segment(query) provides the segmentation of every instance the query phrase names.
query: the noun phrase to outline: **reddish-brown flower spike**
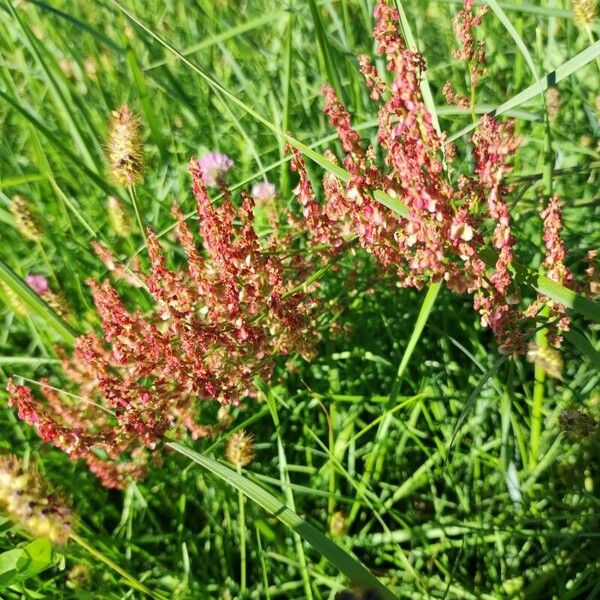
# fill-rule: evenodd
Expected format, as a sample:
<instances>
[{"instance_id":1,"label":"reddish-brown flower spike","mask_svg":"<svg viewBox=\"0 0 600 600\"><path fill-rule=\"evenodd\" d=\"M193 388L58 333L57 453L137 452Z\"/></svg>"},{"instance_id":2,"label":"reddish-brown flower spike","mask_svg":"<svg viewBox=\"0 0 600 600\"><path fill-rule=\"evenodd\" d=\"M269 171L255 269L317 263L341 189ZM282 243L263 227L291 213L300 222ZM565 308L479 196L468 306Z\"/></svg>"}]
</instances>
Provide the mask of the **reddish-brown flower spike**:
<instances>
[{"instance_id":1,"label":"reddish-brown flower spike","mask_svg":"<svg viewBox=\"0 0 600 600\"><path fill-rule=\"evenodd\" d=\"M123 488L130 479L145 476L168 429L175 437L188 433L193 439L212 435L222 427L222 423L206 423L201 411L203 402L216 401L223 405L239 404L243 399L255 395L254 378L270 378L278 355L295 354L310 356L318 339L314 317L316 304L307 291L297 292L309 272L315 268L314 259L293 253L270 252L257 237L253 227L254 200L246 193L238 210L228 196L218 206L209 198L197 161L190 164L204 251L199 249L181 211L175 205L176 231L188 263L183 268L170 265L163 252L159 236L148 230L149 275L138 270L132 275L104 248L96 245L97 253L116 277L138 283L150 293L154 305L145 312L129 309L109 281L89 281L102 326L103 339L91 333L76 339L74 355L63 359L63 368L78 398L52 390L45 381L41 382L45 402L38 400L28 388L9 382L10 404L18 409L20 418L36 428L42 438L76 458L84 460L105 486Z\"/></svg>"}]
</instances>

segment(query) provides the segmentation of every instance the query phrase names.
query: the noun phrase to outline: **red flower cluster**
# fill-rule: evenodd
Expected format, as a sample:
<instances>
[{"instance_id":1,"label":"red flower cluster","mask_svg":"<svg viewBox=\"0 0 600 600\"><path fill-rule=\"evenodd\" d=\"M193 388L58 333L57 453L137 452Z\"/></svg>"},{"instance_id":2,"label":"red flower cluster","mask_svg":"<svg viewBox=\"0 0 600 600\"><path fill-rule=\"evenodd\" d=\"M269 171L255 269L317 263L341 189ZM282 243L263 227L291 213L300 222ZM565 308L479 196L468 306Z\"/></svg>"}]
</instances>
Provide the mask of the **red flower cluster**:
<instances>
[{"instance_id":1,"label":"red flower cluster","mask_svg":"<svg viewBox=\"0 0 600 600\"><path fill-rule=\"evenodd\" d=\"M473 0L464 0L463 6L458 12L453 21L454 32L460 44L460 48L453 53L455 57L468 65L469 69L471 87L475 88L479 79L485 72L485 65L486 59L484 42L476 41L474 35L475 28L480 25L483 17L488 10L488 6L484 5L479 8L477 12L473 12Z\"/></svg>"},{"instance_id":2,"label":"red flower cluster","mask_svg":"<svg viewBox=\"0 0 600 600\"><path fill-rule=\"evenodd\" d=\"M181 436L186 430L195 438L213 434L218 426L198 423L202 400L219 401L222 405L235 404L254 394L253 377L270 377L274 366L273 356L297 353L311 355L316 337L313 315L316 304L306 291L296 291L312 265L301 256L272 252L289 242L272 237L265 248L253 229L253 199L244 193L242 206L238 211L228 196L218 207L210 201L197 161L190 162L204 252L199 251L180 209L175 205L172 211L177 221L176 231L188 265L184 270L169 269L155 233L148 231L148 245L151 267L147 276L137 267L135 274L116 264L106 249L96 248L114 274L148 289L155 302L150 315L127 309L110 283L89 281L103 328L104 340L91 333L77 339L73 358L63 357L64 371L79 388L78 398L58 392L41 382L46 403L38 402L28 388L9 382L10 404L18 407L19 417L37 429L41 437L76 458L82 458L107 487L123 487L129 478L143 476L151 453L167 430Z\"/></svg>"},{"instance_id":3,"label":"red flower cluster","mask_svg":"<svg viewBox=\"0 0 600 600\"><path fill-rule=\"evenodd\" d=\"M385 171L375 165L375 149L365 149L358 133L352 129L350 116L329 85L324 87L325 111L336 130L345 154L343 163L350 176L345 186L331 174L325 176L323 183L327 203L323 206L317 203L299 155L294 156L293 167L301 176L299 195L305 208L306 224L316 238L337 248L345 237L356 235L362 245L384 268L394 268L399 278L399 285L421 288L429 281L444 281L451 290L474 294L474 306L481 313L482 323L494 331L502 352L525 352L525 337L520 325L525 315L515 307L518 297L509 271L515 241L511 233L509 212L505 199L508 190L503 182L510 160L520 146L511 122L501 123L489 116L484 117L472 138L474 166L473 175L459 175L457 187L451 184L446 165L451 164L453 153L450 149L434 126L432 117L425 105L419 88L425 64L421 55L408 49L398 32L399 12L382 0L378 0L375 10L376 25L374 31L377 52L384 56L392 79L388 87L366 56L358 58L373 99L380 100L378 141L384 152ZM483 60L483 50L474 41L471 29L480 22L483 12L471 16L471 2L467 0L458 20L463 60L479 63ZM379 188L408 207L408 219L375 200L370 192ZM551 204L543 218L557 224L552 230L551 239L559 238L560 218ZM482 249L487 240L499 254L490 273ZM547 241L549 268L556 270L557 255L548 245ZM493 233L485 235L491 222Z\"/></svg>"}]
</instances>

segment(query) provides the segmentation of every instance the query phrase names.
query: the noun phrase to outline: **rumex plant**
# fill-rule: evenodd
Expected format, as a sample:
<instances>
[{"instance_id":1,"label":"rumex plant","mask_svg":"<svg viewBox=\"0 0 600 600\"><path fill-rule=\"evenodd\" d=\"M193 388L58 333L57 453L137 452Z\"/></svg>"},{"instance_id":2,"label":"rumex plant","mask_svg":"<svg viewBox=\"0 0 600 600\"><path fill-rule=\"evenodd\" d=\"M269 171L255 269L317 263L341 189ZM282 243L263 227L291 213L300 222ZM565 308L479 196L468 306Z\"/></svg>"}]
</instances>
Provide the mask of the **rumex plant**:
<instances>
[{"instance_id":1,"label":"rumex plant","mask_svg":"<svg viewBox=\"0 0 600 600\"><path fill-rule=\"evenodd\" d=\"M194 439L214 434L220 425L201 421L202 401L215 401L223 405L238 405L243 399L255 395L253 379L271 377L277 355L297 354L311 356L317 336L315 318L316 301L302 283L314 265L313 260L297 253L276 251L291 244L290 232L283 240L276 231L265 241L260 240L253 227L254 198L244 193L241 206L237 209L223 184L224 200L218 205L208 197L202 163L194 159L189 164L204 251L199 251L190 228L177 204L172 205L176 233L187 260L186 268L169 269L157 235L148 228L147 235L150 270L146 275L138 266L128 269L117 262L106 248L96 244L96 251L114 275L147 290L155 303L149 313L127 309L110 281L89 280L104 336L91 333L78 337L72 357L63 352L63 369L78 389L77 395L57 390L43 380L40 387L47 403L41 404L29 388L9 382L10 404L17 407L20 418L36 428L42 438L68 453L72 458L82 458L107 487L123 487L129 479L143 476L153 452L167 431L178 438L187 431Z\"/></svg>"},{"instance_id":2,"label":"rumex plant","mask_svg":"<svg viewBox=\"0 0 600 600\"><path fill-rule=\"evenodd\" d=\"M383 56L392 81L387 85L367 56L358 58L373 100L379 102L378 148L364 146L359 134L352 128L351 117L330 86L324 86L325 112L336 129L344 152L343 164L349 173L349 181L344 185L332 174L326 174L323 183L326 204L318 204L299 153L295 152L292 164L302 180L296 192L304 209L307 227L314 238L336 250L347 237L357 236L361 244L383 268L396 272L399 286L421 288L430 282L442 282L454 292L472 294L483 325L493 330L503 354L523 353L535 326L533 319L546 299L540 296L530 307L520 308L521 294L520 283L514 276L515 244L507 202L509 188L504 179L510 171L510 162L520 145L511 121L502 122L488 115L483 117L472 138L473 171L454 173L453 161L457 151L434 126L433 117L424 102L420 86L425 68L424 58L418 53L409 49L398 31L399 12L383 0L376 4L374 37L377 52ZM573 278L564 264L565 250L561 238L561 201L554 196L542 214L546 255L544 263L549 278L568 286ZM480 23L484 11L472 14L472 1L466 0L455 21L455 28L462 48L456 55L468 64L472 90L483 73L484 49L473 37L472 28ZM552 339L558 346L561 341L560 332L568 328L569 322L562 304L550 302ZM400 200L409 210L406 218L374 200L373 189L379 189ZM377 164L377 150L383 153L384 168ZM446 95L458 96L446 85ZM468 106L467 99L457 101Z\"/></svg>"},{"instance_id":3,"label":"rumex plant","mask_svg":"<svg viewBox=\"0 0 600 600\"><path fill-rule=\"evenodd\" d=\"M118 263L106 248L95 243L95 251L115 277L148 291L154 303L150 313L128 310L109 280L89 282L103 327L104 338L90 332L77 339L73 356L63 355L63 369L80 390L74 398L41 382L46 404L39 404L30 389L9 381L10 403L18 408L20 417L35 427L43 439L86 462L108 487L123 487L129 477L142 477L151 455L167 431L178 437L188 431L194 439L213 434L219 425L205 423L200 416L201 402L212 400L228 406L254 394L253 378L272 375L275 356L299 353L307 357L314 351L316 303L311 288L301 285L318 260L336 255L355 237L383 269L396 274L398 286L420 288L441 281L454 292L472 294L483 325L493 330L502 353L525 353L540 308L547 303L552 318L550 339L558 346L569 322L562 305L541 297L522 309L520 283L514 276L515 246L507 200L510 190L504 179L519 145L512 122L484 116L472 138L473 171L460 173L454 166L456 150L438 130L420 92L425 65L422 55L408 48L398 30L399 12L383 0L376 2L374 36L377 52L384 57L389 77L381 76L366 55L358 58L373 100L379 102L378 148L366 147L351 123L351 117L330 86L324 86L325 112L338 134L344 153L343 164L350 176L345 185L330 172L323 180L325 203L318 202L301 154L293 148L291 167L300 176L295 192L304 220L287 215L288 233L280 234L277 217L270 215L274 231L266 241L259 239L254 227L254 202L272 202L276 194L272 184L257 184L237 209L226 186L225 176L233 164L230 158L214 151L191 161L190 167L204 252L199 251L180 208L173 206L177 237L187 260L187 268L169 269L157 235L142 226L133 186L142 179L141 133L138 119L126 105L114 113L109 135L108 156L114 179L129 188L151 261L149 274L133 261L130 268ZM473 13L471 0L466 0L454 23L461 46L456 55L468 65L471 96L484 71L485 48L474 39L473 28L480 23L484 11ZM566 286L572 282L561 238L561 203L553 197L542 215L548 277ZM320 247L314 255L287 252L299 225L308 230L310 239ZM378 188L408 207L404 216L377 202L371 192ZM219 188L224 198L220 205L210 201L206 186ZM445 94L462 106L470 104L446 85Z\"/></svg>"}]
</instances>

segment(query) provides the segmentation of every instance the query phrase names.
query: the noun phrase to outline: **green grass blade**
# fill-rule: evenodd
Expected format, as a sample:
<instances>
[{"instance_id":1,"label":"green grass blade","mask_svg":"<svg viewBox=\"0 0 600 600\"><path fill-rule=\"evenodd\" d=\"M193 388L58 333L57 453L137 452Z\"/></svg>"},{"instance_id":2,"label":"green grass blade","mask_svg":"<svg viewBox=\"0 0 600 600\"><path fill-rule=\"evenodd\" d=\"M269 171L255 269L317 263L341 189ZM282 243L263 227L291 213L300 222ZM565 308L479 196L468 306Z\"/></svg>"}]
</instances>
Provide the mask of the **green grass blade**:
<instances>
[{"instance_id":1,"label":"green grass blade","mask_svg":"<svg viewBox=\"0 0 600 600\"><path fill-rule=\"evenodd\" d=\"M600 369L600 352L594 348L590 341L583 335L579 332L573 329L562 333L565 339L581 353L584 357L588 359L594 368Z\"/></svg>"},{"instance_id":2,"label":"green grass blade","mask_svg":"<svg viewBox=\"0 0 600 600\"><path fill-rule=\"evenodd\" d=\"M567 288L543 275L538 275L536 289L543 294L582 315L596 322L600 322L600 303L591 300Z\"/></svg>"},{"instance_id":3,"label":"green grass blade","mask_svg":"<svg viewBox=\"0 0 600 600\"><path fill-rule=\"evenodd\" d=\"M339 99L343 101L344 97L337 70L333 60L332 51L331 47L328 41L325 29L323 25L317 4L314 0L308 0L308 2L316 38L319 63L322 71L322 75L334 89Z\"/></svg>"},{"instance_id":4,"label":"green grass blade","mask_svg":"<svg viewBox=\"0 0 600 600\"><path fill-rule=\"evenodd\" d=\"M109 194L115 194L114 189L100 176L81 161L77 154L62 143L59 138L32 113L21 105L17 100L0 90L0 97L6 101L31 123L61 154L69 158L73 163L77 167L94 183L102 190Z\"/></svg>"},{"instance_id":5,"label":"green grass blade","mask_svg":"<svg viewBox=\"0 0 600 600\"><path fill-rule=\"evenodd\" d=\"M282 11L274 10L267 14L251 19L233 27L228 27L226 31L216 35L208 37L197 43L181 50L182 55L187 56L221 43L229 39L236 38L242 34L267 24L281 16ZM153 62L143 69L145 72L167 64L168 59L162 59ZM290 15L294 14L290 10Z\"/></svg>"},{"instance_id":6,"label":"green grass blade","mask_svg":"<svg viewBox=\"0 0 600 600\"><path fill-rule=\"evenodd\" d=\"M528 49L522 38L500 5L494 0L486 0L486 2L491 8L512 38L525 60L535 79L536 83L539 87L539 92L543 100L543 90L540 84L539 76L535 65Z\"/></svg>"},{"instance_id":7,"label":"green grass blade","mask_svg":"<svg viewBox=\"0 0 600 600\"><path fill-rule=\"evenodd\" d=\"M408 343L399 366L393 388L390 397L391 402L397 396L403 376L433 308L442 285L440 282L430 284L422 304Z\"/></svg>"},{"instance_id":8,"label":"green grass blade","mask_svg":"<svg viewBox=\"0 0 600 600\"><path fill-rule=\"evenodd\" d=\"M433 124L437 131L441 133L440 123L439 125L438 115L430 85L429 85L426 70L421 79L420 86L424 103L431 115ZM401 21L403 35L410 50L418 52L419 50L409 22L406 16L401 0L396 0L396 6L399 12Z\"/></svg>"},{"instance_id":9,"label":"green grass blade","mask_svg":"<svg viewBox=\"0 0 600 600\"><path fill-rule=\"evenodd\" d=\"M533 84L520 92L488 113L490 116L498 116L530 100L540 93L540 87L543 92L550 87L561 81L593 61L600 56L600 41L597 41L571 59L567 61L548 74L538 83ZM449 137L447 141L451 142L465 135L477 127L480 121L479 120L467 126Z\"/></svg>"},{"instance_id":10,"label":"green grass blade","mask_svg":"<svg viewBox=\"0 0 600 600\"><path fill-rule=\"evenodd\" d=\"M75 533L71 533L70 538L95 558L106 565L120 575L127 584L132 588L156 600L165 600L163 596L156 593L149 589L116 563L110 559L84 539Z\"/></svg>"},{"instance_id":11,"label":"green grass blade","mask_svg":"<svg viewBox=\"0 0 600 600\"><path fill-rule=\"evenodd\" d=\"M24 24L19 15L10 2L8 2L9 11L14 19L18 24L24 35L25 45L36 59L41 68L45 82L56 106L65 122L75 145L83 160L91 170L95 169L97 162L93 158L89 150L89 142L84 140L80 130L72 115L73 107L69 105L64 93L59 84L46 63L38 46L39 43L32 34L28 27Z\"/></svg>"},{"instance_id":12,"label":"green grass blade","mask_svg":"<svg viewBox=\"0 0 600 600\"><path fill-rule=\"evenodd\" d=\"M299 535L352 582L377 590L384 600L396 600L396 596L378 579L356 559L300 517L281 501L258 485L218 462L177 443L169 442L167 446L185 456L233 487L241 491L254 502Z\"/></svg>"},{"instance_id":13,"label":"green grass blade","mask_svg":"<svg viewBox=\"0 0 600 600\"><path fill-rule=\"evenodd\" d=\"M61 340L71 346L73 345L77 332L67 323L49 306L23 281L0 259L0 281L8 287L31 312L37 315L48 327L52 329Z\"/></svg>"},{"instance_id":14,"label":"green grass blade","mask_svg":"<svg viewBox=\"0 0 600 600\"><path fill-rule=\"evenodd\" d=\"M430 284L406 348L399 365L386 406L387 409L393 408L399 393L403 375L407 367L433 308L442 284L442 282ZM376 470L381 469L382 461L382 453L384 449L384 441L393 422L393 413L389 412L379 424L372 449L367 459L365 469L359 483L359 496L365 493ZM350 523L356 518L360 505L358 496L352 506L348 519Z\"/></svg>"},{"instance_id":15,"label":"green grass blade","mask_svg":"<svg viewBox=\"0 0 600 600\"><path fill-rule=\"evenodd\" d=\"M139 96L145 119L149 126L152 137L159 150L161 158L165 161L168 155L166 142L161 130L159 120L155 110L153 101L151 100L149 91L145 76L139 64L136 54L132 48L128 48L126 52L126 61L138 90Z\"/></svg>"}]
</instances>

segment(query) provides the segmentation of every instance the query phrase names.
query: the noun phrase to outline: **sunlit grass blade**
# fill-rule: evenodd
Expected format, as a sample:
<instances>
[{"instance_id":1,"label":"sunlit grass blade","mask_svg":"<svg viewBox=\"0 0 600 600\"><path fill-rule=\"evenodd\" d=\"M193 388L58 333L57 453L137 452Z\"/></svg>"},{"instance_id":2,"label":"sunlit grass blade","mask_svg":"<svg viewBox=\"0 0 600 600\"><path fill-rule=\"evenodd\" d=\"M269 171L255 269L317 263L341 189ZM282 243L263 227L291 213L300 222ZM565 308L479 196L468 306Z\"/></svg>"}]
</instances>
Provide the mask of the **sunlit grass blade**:
<instances>
[{"instance_id":1,"label":"sunlit grass blade","mask_svg":"<svg viewBox=\"0 0 600 600\"><path fill-rule=\"evenodd\" d=\"M300 517L281 501L258 485L218 462L177 443L169 442L167 446L185 456L233 487L241 491L254 502L299 535L351 581L377 590L384 600L395 600L396 596L372 574L356 559L346 551L326 537L319 531Z\"/></svg>"},{"instance_id":2,"label":"sunlit grass blade","mask_svg":"<svg viewBox=\"0 0 600 600\"><path fill-rule=\"evenodd\" d=\"M527 46L518 32L502 8L496 0L484 0L490 6L497 17L506 29L512 38L521 53L533 75L537 85L539 86L539 94L543 97L543 91L537 70Z\"/></svg>"},{"instance_id":3,"label":"sunlit grass blade","mask_svg":"<svg viewBox=\"0 0 600 600\"><path fill-rule=\"evenodd\" d=\"M501 356L483 375L465 403L454 429L452 436L446 450L447 450L445 461L447 462L453 445L457 435L462 425L469 414L472 410L482 390L486 384L507 360L507 356Z\"/></svg>"},{"instance_id":4,"label":"sunlit grass blade","mask_svg":"<svg viewBox=\"0 0 600 600\"><path fill-rule=\"evenodd\" d=\"M422 304L406 348L402 356L386 405L387 410L393 408L399 393L403 376L433 308L442 284L442 282L430 284ZM372 449L367 458L365 469L359 483L360 494L364 494L376 469L381 468L383 447L383 441L386 437L391 426L394 415L390 411L379 424ZM351 508L348 520L352 522L356 517L360 506L358 497Z\"/></svg>"},{"instance_id":5,"label":"sunlit grass blade","mask_svg":"<svg viewBox=\"0 0 600 600\"><path fill-rule=\"evenodd\" d=\"M590 341L581 333L574 329L570 329L570 330L562 333L563 337L585 357L595 369L600 369L600 352L594 348Z\"/></svg>"},{"instance_id":6,"label":"sunlit grass blade","mask_svg":"<svg viewBox=\"0 0 600 600\"><path fill-rule=\"evenodd\" d=\"M186 48L182 49L181 53L186 56L196 53L233 38L236 38L242 34L260 27L280 18L282 11L274 10L268 13L244 22L236 26L227 28L227 30L213 36L208 37ZM163 59L152 62L143 71L148 71L167 64L167 59ZM290 15L294 14L290 11Z\"/></svg>"},{"instance_id":7,"label":"sunlit grass blade","mask_svg":"<svg viewBox=\"0 0 600 600\"><path fill-rule=\"evenodd\" d=\"M504 114L508 111L530 100L540 93L540 89L544 91L566 78L596 59L600 54L600 40L593 44L543 77L538 84L537 82L528 87L508 100L499 105L493 110L488 113L493 116L498 116ZM448 141L451 142L465 135L477 127L480 120L466 126L457 132L448 137Z\"/></svg>"},{"instance_id":8,"label":"sunlit grass blade","mask_svg":"<svg viewBox=\"0 0 600 600\"><path fill-rule=\"evenodd\" d=\"M28 27L22 20L10 1L8 7L14 20L17 22L24 35L25 44L36 59L41 68L41 71L46 82L51 96L59 112L66 123L74 143L84 162L91 170L95 169L97 162L93 158L89 149L90 145L90 140L85 140L73 116L73 106L70 106L64 92L47 64L45 59L39 47L40 42L35 39Z\"/></svg>"},{"instance_id":9,"label":"sunlit grass blade","mask_svg":"<svg viewBox=\"0 0 600 600\"><path fill-rule=\"evenodd\" d=\"M17 100L0 90L0 97L6 101L30 122L58 151L61 155L66 157L94 183L106 193L114 193L113 188L104 179L91 169L80 159L76 153L63 144L61 140L32 113L18 102Z\"/></svg>"},{"instance_id":10,"label":"sunlit grass blade","mask_svg":"<svg viewBox=\"0 0 600 600\"><path fill-rule=\"evenodd\" d=\"M429 82L426 70L421 80L421 91L424 103L432 117L432 122L436 130L441 134L441 130L438 118L438 114ZM418 49L417 43L403 6L402 0L395 0L400 16L403 34L406 40L408 48L417 53Z\"/></svg>"},{"instance_id":11,"label":"sunlit grass blade","mask_svg":"<svg viewBox=\"0 0 600 600\"><path fill-rule=\"evenodd\" d=\"M430 284L422 304L409 340L400 362L390 397L390 402L393 402L399 391L400 385L405 372L413 353L422 334L434 306L442 285L442 281Z\"/></svg>"},{"instance_id":12,"label":"sunlit grass blade","mask_svg":"<svg viewBox=\"0 0 600 600\"><path fill-rule=\"evenodd\" d=\"M92 556L99 561L103 563L109 568L119 574L130 587L156 600L165 600L164 596L152 591L136 579L119 565L106 556L86 540L77 534L71 533L70 537L73 541L83 548Z\"/></svg>"},{"instance_id":13,"label":"sunlit grass blade","mask_svg":"<svg viewBox=\"0 0 600 600\"><path fill-rule=\"evenodd\" d=\"M161 130L159 120L155 110L154 103L150 96L150 94L144 73L140 67L136 54L132 48L128 48L126 52L126 61L138 90L139 97L146 121L150 129L152 137L158 149L163 160L166 160L167 154L166 142Z\"/></svg>"},{"instance_id":14,"label":"sunlit grass blade","mask_svg":"<svg viewBox=\"0 0 600 600\"><path fill-rule=\"evenodd\" d=\"M324 78L334 89L338 98L343 99L344 97L339 79L338 71L334 63L331 47L327 39L327 36L316 1L314 0L308 0L309 7L316 38L319 61Z\"/></svg>"}]
</instances>

